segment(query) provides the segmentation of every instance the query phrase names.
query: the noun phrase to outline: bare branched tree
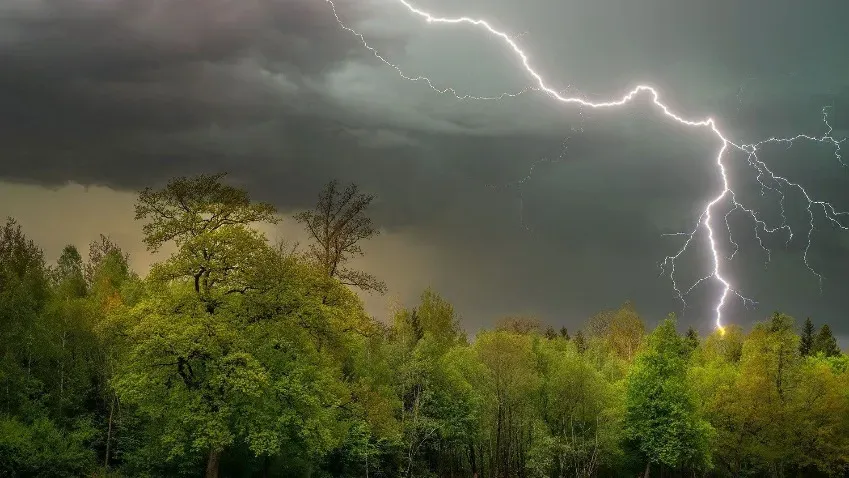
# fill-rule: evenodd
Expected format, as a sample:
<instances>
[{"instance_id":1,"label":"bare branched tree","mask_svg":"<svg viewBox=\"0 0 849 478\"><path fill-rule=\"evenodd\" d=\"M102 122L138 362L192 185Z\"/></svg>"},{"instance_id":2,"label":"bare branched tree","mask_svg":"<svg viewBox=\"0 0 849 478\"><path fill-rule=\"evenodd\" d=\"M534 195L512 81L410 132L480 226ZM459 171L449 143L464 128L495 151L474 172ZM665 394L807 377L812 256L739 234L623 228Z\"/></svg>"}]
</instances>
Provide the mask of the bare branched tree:
<instances>
[{"instance_id":1,"label":"bare branched tree","mask_svg":"<svg viewBox=\"0 0 849 478\"><path fill-rule=\"evenodd\" d=\"M370 274L362 271L348 269L344 266L351 258L364 255L360 243L379 234L365 211L374 199L373 195L360 193L357 185L352 183L341 191L337 180L332 180L325 186L314 209L296 214L295 219L306 227L314 242L310 245L309 254L329 277L335 278L344 284L356 287L366 291L375 291L383 294L386 290L386 284Z\"/></svg>"}]
</instances>

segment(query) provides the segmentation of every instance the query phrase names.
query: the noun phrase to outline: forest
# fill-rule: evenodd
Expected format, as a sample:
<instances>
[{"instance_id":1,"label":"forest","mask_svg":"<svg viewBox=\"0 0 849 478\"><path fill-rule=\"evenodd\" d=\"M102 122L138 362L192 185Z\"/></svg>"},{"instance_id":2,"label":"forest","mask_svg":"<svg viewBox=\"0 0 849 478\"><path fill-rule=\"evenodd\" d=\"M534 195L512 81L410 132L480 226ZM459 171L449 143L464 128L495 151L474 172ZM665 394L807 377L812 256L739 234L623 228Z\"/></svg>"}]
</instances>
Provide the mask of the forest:
<instances>
[{"instance_id":1,"label":"forest","mask_svg":"<svg viewBox=\"0 0 849 478\"><path fill-rule=\"evenodd\" d=\"M315 208L287 218L217 174L175 178L160 188L140 191L134 212L149 252L174 251L142 274L131 269L128 254L102 234L83 252L69 244L53 264L13 218L0 229L0 477L150 477L542 477L849 476L849 357L841 351L828 325L772 313L746 330L733 324L705 335L679 329L675 316L642 318L631 301L584 319L580 331L548 326L533 317L494 317L492 328L468 334L453 306L436 290L424 290L417 303L396 309L388 321L377 320L366 313L357 291L381 294L388 285L351 264L378 230L368 215L373 196L333 181L320 191ZM271 243L258 226L297 220L311 236L310 244Z\"/></svg>"}]
</instances>

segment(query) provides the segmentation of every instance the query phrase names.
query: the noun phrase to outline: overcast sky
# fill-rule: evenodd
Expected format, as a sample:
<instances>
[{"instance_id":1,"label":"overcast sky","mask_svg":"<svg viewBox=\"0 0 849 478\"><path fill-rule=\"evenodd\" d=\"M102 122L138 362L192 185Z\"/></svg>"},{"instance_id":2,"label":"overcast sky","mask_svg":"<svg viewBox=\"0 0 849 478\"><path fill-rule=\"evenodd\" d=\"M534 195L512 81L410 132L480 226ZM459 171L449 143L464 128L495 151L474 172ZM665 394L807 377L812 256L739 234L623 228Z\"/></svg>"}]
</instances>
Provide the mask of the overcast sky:
<instances>
[{"instance_id":1,"label":"overcast sky","mask_svg":"<svg viewBox=\"0 0 849 478\"><path fill-rule=\"evenodd\" d=\"M458 100L402 78L338 25L325 0L3 0L0 13L0 215L14 215L52 259L67 241L83 246L102 232L114 236L131 254L140 270L154 260L144 252L132 213L135 190L181 175L223 171L260 199L273 201L285 215L312 205L322 184L332 178L355 182L378 196L372 212L384 233L369 245L362 266L389 282L388 296L365 298L370 311L382 317L390 300L409 303L429 284L455 303L470 333L506 315L531 315L574 330L593 312L632 299L650 324L674 310L686 324L709 332L717 289L709 284L693 292L683 312L668 278L659 276L658 262L681 246L681 239L661 234L693 229L703 206L721 184L713 161L718 144L708 131L685 128L665 120L644 98L622 108L602 111L557 104L537 92L497 101ZM438 14L479 16L514 36L552 87L593 100L618 96L640 82L657 86L670 107L688 117L714 116L733 140L747 144L774 135L823 134L822 107L828 105L835 138L849 135L849 4L844 0L488 0L420 0L415 5ZM739 252L721 265L738 290L760 302L754 311L730 301L725 321L748 325L777 309L830 324L845 341L849 333L849 237L818 216L808 263L825 276L822 288L802 262L807 235L804 197L790 192L785 203L795 239L785 246L787 236L763 237L773 250L769 267L744 214L729 217ZM338 0L339 17L410 77L428 76L436 87L476 96L494 96L532 85L515 55L483 30L467 26L426 24L394 0ZM774 171L803 184L814 197L849 211L849 173L826 144L767 147L760 156ZM726 158L738 198L757 208L772 223L780 222L778 196L762 195L744 155ZM702 248L678 264L681 283L693 282L710 270ZM274 234L302 240L302 232L290 219ZM731 254L732 244L721 234L722 257Z\"/></svg>"}]
</instances>

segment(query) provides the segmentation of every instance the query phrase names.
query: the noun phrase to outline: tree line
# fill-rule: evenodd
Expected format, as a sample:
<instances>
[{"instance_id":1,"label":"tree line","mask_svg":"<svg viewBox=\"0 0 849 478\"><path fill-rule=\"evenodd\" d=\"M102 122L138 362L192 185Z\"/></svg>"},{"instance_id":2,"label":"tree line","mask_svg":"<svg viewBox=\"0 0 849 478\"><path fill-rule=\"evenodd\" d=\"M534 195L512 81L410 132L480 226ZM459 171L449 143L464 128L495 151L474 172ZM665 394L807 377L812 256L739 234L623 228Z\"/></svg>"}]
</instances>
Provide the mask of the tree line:
<instances>
[{"instance_id":1,"label":"tree line","mask_svg":"<svg viewBox=\"0 0 849 478\"><path fill-rule=\"evenodd\" d=\"M86 260L74 246L66 246L56 264L47 264L42 251L11 218L0 231L0 476L514 477L685 476L849 476L849 357L840 351L827 323L816 328L809 318L798 330L793 318L777 312L747 331L734 325L702 337L692 329L680 334L673 314L650 331L632 303L594 315L574 335L527 317L508 317L470 339L452 305L431 288L424 291L415 307L398 307L388 325L367 315L353 288L383 293L387 286L371 274L349 267L364 241L379 233L366 213L373 197L332 181L325 187L315 208L295 216L312 237L307 250L269 242L256 225L279 221L274 208L225 183L223 174L174 179L162 188L141 191L135 210L150 252L171 244L176 251L141 277L130 268L128 255L105 235L91 244Z\"/></svg>"}]
</instances>

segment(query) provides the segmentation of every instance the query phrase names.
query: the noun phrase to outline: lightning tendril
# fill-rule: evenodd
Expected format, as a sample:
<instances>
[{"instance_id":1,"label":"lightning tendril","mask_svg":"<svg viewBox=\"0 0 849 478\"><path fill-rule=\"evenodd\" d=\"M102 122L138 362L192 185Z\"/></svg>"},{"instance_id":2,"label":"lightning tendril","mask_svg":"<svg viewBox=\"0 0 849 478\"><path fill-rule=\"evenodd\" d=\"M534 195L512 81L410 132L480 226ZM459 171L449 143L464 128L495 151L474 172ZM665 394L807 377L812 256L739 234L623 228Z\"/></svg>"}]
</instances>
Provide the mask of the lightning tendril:
<instances>
[{"instance_id":1,"label":"lightning tendril","mask_svg":"<svg viewBox=\"0 0 849 478\"><path fill-rule=\"evenodd\" d=\"M835 159L843 166L847 166L842 157L841 144L846 138L836 139L828 119L829 107L822 108L822 118L827 130L822 136L803 134L785 138L773 137L752 144L736 143L720 130L714 118L689 119L672 111L661 99L660 93L652 86L639 84L619 98L606 101L594 102L579 96L566 96L552 87L531 65L529 55L516 43L522 34L512 35L498 30L485 20L463 16L454 18L440 17L418 8L406 0L394 0L400 5L429 24L463 24L483 30L515 55L524 71L532 80L531 85L519 91L502 93L495 96L477 96L460 93L453 88L439 88L428 77L408 75L369 44L363 35L343 22L333 0L324 0L329 4L338 25L356 37L362 45L380 61L394 70L403 79L414 82L421 82L437 93L452 96L460 100L502 100L533 92L541 93L558 102L593 109L616 108L627 104L641 95L649 97L655 107L668 118L683 126L707 129L717 138L720 145L714 160L721 179L720 188L712 198L708 199L696 223L690 231L668 234L682 237L684 241L679 250L660 261L661 273L669 276L677 298L686 306L686 296L700 285L712 280L721 285L722 291L717 298L714 307L716 326L723 333L722 311L730 297L736 297L747 307L757 305L754 300L741 294L723 273L721 265L722 261L716 229L719 220L724 223L733 249L731 255L723 258L730 261L740 248L732 238L729 217L738 212L744 213L753 221L755 238L767 256L767 264L771 258L770 250L764 244L762 234L786 233L788 245L795 235L788 222L784 207L787 192L791 190L798 192L805 198L807 215L809 220L803 257L805 265L817 279L822 290L823 276L808 261L817 210L834 226L849 231L849 212L838 211L832 204L815 198L800 184L773 172L757 155L760 150L768 144L785 144L788 148L798 141L810 141L833 146ZM752 208L739 201L732 188L724 159L729 149L738 150L745 155L748 164L754 171L763 196L768 192L778 195L782 222L772 227ZM705 235L711 254L711 264L706 273L688 287L680 286L676 278L676 263L689 249L700 233ZM718 211L720 204L726 204L728 208L724 214ZM526 177L513 184L519 186L530 178ZM536 162L531 168L532 175Z\"/></svg>"},{"instance_id":2,"label":"lightning tendril","mask_svg":"<svg viewBox=\"0 0 849 478\"><path fill-rule=\"evenodd\" d=\"M531 233L532 229L526 222L524 216L525 209L523 187L526 183L532 179L538 166L544 163L551 164L556 164L564 161L568 152L568 144L571 137L566 137L561 144L561 150L559 154L556 158L543 157L533 162L530 166L526 175L519 179L502 185L488 184L489 189L515 189L518 193L520 212L520 226L527 231ZM582 131L582 129L577 128L573 128L574 132Z\"/></svg>"}]
</instances>

